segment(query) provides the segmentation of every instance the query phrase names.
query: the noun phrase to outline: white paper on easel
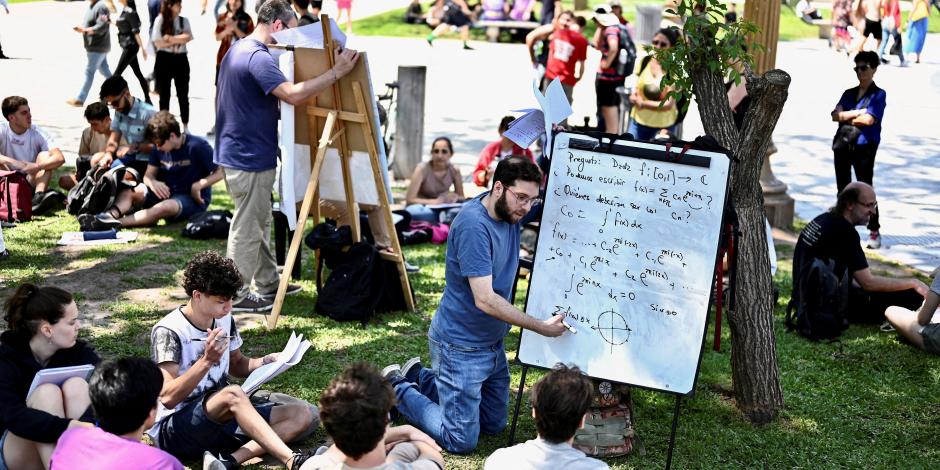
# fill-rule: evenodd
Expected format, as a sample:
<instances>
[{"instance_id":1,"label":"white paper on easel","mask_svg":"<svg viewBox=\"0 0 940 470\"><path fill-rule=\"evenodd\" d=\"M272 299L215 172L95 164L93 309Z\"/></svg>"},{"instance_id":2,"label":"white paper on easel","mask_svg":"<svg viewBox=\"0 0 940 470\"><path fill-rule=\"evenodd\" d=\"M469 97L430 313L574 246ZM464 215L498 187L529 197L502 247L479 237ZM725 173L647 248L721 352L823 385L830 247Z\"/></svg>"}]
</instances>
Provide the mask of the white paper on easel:
<instances>
[{"instance_id":1,"label":"white paper on easel","mask_svg":"<svg viewBox=\"0 0 940 470\"><path fill-rule=\"evenodd\" d=\"M286 216L290 230L295 230L297 222L296 205L298 201L302 201L305 193L305 186L299 186L301 192L298 198L295 188L297 179L296 175L302 171L309 177L309 154L306 160L306 172L297 166L303 166L304 159L298 161L295 155L295 135L294 106L282 101L280 105L281 113L279 147L281 155L278 190L280 197L280 211ZM279 57L279 66L287 81L294 82L294 53L286 52Z\"/></svg>"},{"instance_id":2,"label":"white paper on easel","mask_svg":"<svg viewBox=\"0 0 940 470\"><path fill-rule=\"evenodd\" d=\"M378 196L372 173L371 162L367 152L353 151L350 161L354 195L357 203L374 205L378 205ZM318 185L320 199L343 202L346 198L338 149L328 147L321 171ZM309 145L295 144L293 150L294 165L293 184L295 191L295 201L302 201L304 197L311 171L310 164L310 157L311 149Z\"/></svg>"},{"instance_id":3,"label":"white paper on easel","mask_svg":"<svg viewBox=\"0 0 940 470\"><path fill-rule=\"evenodd\" d=\"M286 29L272 34L277 44L318 49L323 49L324 39L322 23L319 22L295 28ZM341 47L345 47L348 39L332 18L329 19L332 38L333 42Z\"/></svg>"}]
</instances>

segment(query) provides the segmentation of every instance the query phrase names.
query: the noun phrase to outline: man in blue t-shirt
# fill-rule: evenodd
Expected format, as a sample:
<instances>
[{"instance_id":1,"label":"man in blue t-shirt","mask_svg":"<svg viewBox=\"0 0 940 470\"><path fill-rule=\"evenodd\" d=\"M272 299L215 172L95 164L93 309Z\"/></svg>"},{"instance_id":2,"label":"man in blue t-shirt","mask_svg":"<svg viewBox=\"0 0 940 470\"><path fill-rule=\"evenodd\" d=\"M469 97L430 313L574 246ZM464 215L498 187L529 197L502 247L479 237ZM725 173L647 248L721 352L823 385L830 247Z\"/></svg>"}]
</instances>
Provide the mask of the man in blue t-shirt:
<instances>
[{"instance_id":1,"label":"man in blue t-shirt","mask_svg":"<svg viewBox=\"0 0 940 470\"><path fill-rule=\"evenodd\" d=\"M233 312L258 312L272 309L279 281L275 260L269 245L272 217L271 200L277 162L277 122L279 118L279 99L295 106L326 89L352 69L359 57L356 51L347 49L337 53L334 67L318 77L299 83L292 83L285 78L266 46L273 42L272 33L297 26L297 20L289 0L267 0L258 10L257 26L250 35L236 42L227 53L220 64L217 87L215 163L224 168L224 177L235 208L228 239L226 256L234 260L245 282L235 301ZM300 285L290 285L287 294L300 292ZM253 282L257 293L251 293L249 288Z\"/></svg>"},{"instance_id":2,"label":"man in blue t-shirt","mask_svg":"<svg viewBox=\"0 0 940 470\"><path fill-rule=\"evenodd\" d=\"M213 150L205 139L180 132L179 122L167 111L160 111L147 123L145 134L148 141L152 142L157 151L151 153L142 184L138 184L134 189L121 192L114 206L101 214L81 214L78 219L83 230L99 230L124 227L151 226L163 219L170 221L184 220L199 212L205 211L211 200L211 186L223 178L222 169L212 161ZM132 213L134 199L144 201L141 210Z\"/></svg>"},{"instance_id":3,"label":"man in blue t-shirt","mask_svg":"<svg viewBox=\"0 0 940 470\"><path fill-rule=\"evenodd\" d=\"M394 365L385 368L383 375L393 384L398 401L397 410L413 424L431 436L444 448L453 453L468 453L476 447L480 432L496 434L504 429L508 412L509 384L510 379L503 338L513 324L546 336L557 337L566 331L559 315L545 322L529 316L509 302L519 257L520 229L531 208L536 205L542 176L537 166L528 159L513 157L502 161L495 168L493 189L465 203L450 229L446 253L445 290L428 335L433 370L421 367L419 360L410 360L404 368Z\"/></svg>"}]
</instances>

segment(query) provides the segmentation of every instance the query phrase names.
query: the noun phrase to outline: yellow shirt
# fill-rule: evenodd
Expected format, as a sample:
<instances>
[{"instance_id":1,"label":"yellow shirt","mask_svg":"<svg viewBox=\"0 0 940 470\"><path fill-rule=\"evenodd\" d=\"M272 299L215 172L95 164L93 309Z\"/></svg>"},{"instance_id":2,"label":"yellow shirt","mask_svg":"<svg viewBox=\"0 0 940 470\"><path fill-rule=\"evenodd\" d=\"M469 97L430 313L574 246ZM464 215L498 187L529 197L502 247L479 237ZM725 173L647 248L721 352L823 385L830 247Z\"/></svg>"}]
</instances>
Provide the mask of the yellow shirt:
<instances>
[{"instance_id":1,"label":"yellow shirt","mask_svg":"<svg viewBox=\"0 0 940 470\"><path fill-rule=\"evenodd\" d=\"M910 21L916 21L925 18L929 15L928 4L926 0L919 1L915 0L912 12L910 16Z\"/></svg>"},{"instance_id":2,"label":"yellow shirt","mask_svg":"<svg viewBox=\"0 0 940 470\"><path fill-rule=\"evenodd\" d=\"M657 107L641 109L635 105L632 110L631 115L635 122L644 126L660 129L669 127L675 124L678 116L678 109L674 106L670 109L661 109ZM643 99L659 101L660 97L655 95L649 97L649 91L661 90L661 83L662 77L653 77L651 64L649 64L639 72L636 87ZM642 66L642 60L638 62L638 67Z\"/></svg>"}]
</instances>

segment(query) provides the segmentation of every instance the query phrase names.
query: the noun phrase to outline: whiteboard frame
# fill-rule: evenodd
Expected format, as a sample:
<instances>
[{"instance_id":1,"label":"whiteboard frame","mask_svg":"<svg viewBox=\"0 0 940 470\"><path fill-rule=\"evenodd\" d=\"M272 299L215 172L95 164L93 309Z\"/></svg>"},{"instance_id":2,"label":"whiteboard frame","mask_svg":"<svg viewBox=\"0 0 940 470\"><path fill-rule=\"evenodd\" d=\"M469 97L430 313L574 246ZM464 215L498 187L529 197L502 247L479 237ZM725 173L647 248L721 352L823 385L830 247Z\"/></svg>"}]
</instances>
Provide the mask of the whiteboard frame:
<instances>
[{"instance_id":1,"label":"whiteboard frame","mask_svg":"<svg viewBox=\"0 0 940 470\"><path fill-rule=\"evenodd\" d=\"M698 148L691 142L680 142L669 144L660 144L653 142L643 142L609 134L598 135L589 133L573 131L557 131L552 133L552 157L555 153L555 145L558 141L557 137L564 135L585 137L599 142L593 151L613 156L625 156L604 151L603 147L611 148L619 142L624 142L657 145L661 146L665 157L662 161L682 164L680 151L688 144L688 150L693 150L715 154L712 158L723 155L729 159L724 191L723 208L720 227L723 227L728 214L726 210L730 196L730 183L735 159L730 151ZM625 382L621 383L637 388L660 392L681 397L690 397L694 396L701 365L709 323L708 318L714 299L710 294L705 313L706 319L702 333L702 341L698 353L697 362L690 391L684 392L652 387ZM521 357L523 333L521 330L517 344L515 362L524 366L545 370L551 368L524 362ZM715 276L719 261L719 254L721 250L721 237L719 233L718 244L715 251L713 267L711 273L711 288L715 286ZM543 233L540 226L539 234L536 245L536 250L533 254L533 262L532 273L537 269L538 251ZM555 197L547 190L551 177L551 171L547 171L546 175L543 208L548 197ZM526 286L525 311L529 309L529 291L531 283ZM596 377L586 374L590 377L602 380L610 380L602 377ZM678 158L672 160L668 155L677 154ZM551 169L551 161L547 168Z\"/></svg>"}]
</instances>

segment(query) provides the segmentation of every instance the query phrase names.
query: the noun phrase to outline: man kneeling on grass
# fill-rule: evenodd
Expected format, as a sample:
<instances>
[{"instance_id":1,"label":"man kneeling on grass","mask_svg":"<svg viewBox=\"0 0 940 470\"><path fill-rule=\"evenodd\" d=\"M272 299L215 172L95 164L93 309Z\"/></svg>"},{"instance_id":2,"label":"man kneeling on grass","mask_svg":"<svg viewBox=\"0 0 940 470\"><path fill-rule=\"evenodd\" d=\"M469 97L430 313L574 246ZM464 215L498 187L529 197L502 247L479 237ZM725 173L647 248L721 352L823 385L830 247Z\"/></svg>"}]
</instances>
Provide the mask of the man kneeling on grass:
<instances>
[{"instance_id":1,"label":"man kneeling on grass","mask_svg":"<svg viewBox=\"0 0 940 470\"><path fill-rule=\"evenodd\" d=\"M320 398L320 415L327 433L334 441L334 445L324 452L307 460L300 470L344 470L354 468L364 470L440 470L444 468L444 461L438 445L429 436L410 425L388 427L390 411L394 405L395 395L391 386L371 365L360 363L349 366L339 377L333 380Z\"/></svg>"},{"instance_id":2,"label":"man kneeling on grass","mask_svg":"<svg viewBox=\"0 0 940 470\"><path fill-rule=\"evenodd\" d=\"M268 453L291 469L297 469L310 455L293 452L285 443L305 438L314 432L319 423L317 408L302 400L278 393L263 397L263 391L249 397L239 385L228 385L227 375L244 378L256 369L277 359L277 352L258 358L245 357L240 350L243 343L231 314L232 300L242 285L241 277L233 261L213 251L198 253L189 263L183 275L183 286L190 301L167 315L154 326L151 333L152 357L162 371L164 382L156 424L147 432L160 448L182 459L191 459L203 456L203 468L213 470L236 468L248 459Z\"/></svg>"},{"instance_id":3,"label":"man kneeling on grass","mask_svg":"<svg viewBox=\"0 0 940 470\"><path fill-rule=\"evenodd\" d=\"M149 120L145 132L145 138L156 146L157 151L151 153L142 185L138 184L134 189L121 192L112 208L99 214L83 214L78 217L82 230L105 230L113 228L155 225L161 219L166 219L170 222L187 219L195 214L206 210L211 200L211 186L223 178L222 168L213 162L213 150L205 139L180 132L180 124L168 111L160 111ZM142 209L132 213L134 199L143 200Z\"/></svg>"},{"instance_id":4,"label":"man kneeling on grass","mask_svg":"<svg viewBox=\"0 0 940 470\"><path fill-rule=\"evenodd\" d=\"M157 399L163 383L162 373L153 362L145 358L123 358L116 361L109 361L98 365L89 382L88 391L99 427L76 427L65 431L59 439L51 459L50 469L95 470L117 470L131 467L153 469L183 470L183 466L177 459L163 451L140 442L143 431L153 425L157 411Z\"/></svg>"},{"instance_id":5,"label":"man kneeling on grass","mask_svg":"<svg viewBox=\"0 0 940 470\"><path fill-rule=\"evenodd\" d=\"M496 450L485 462L484 470L514 469L519 470L556 469L575 470L607 470L610 466L599 460L588 457L581 451L571 447L576 431L584 426L586 413L592 401L592 381L576 367L569 368L563 364L559 364L535 384L532 391L532 412L539 438L507 448Z\"/></svg>"}]
</instances>

